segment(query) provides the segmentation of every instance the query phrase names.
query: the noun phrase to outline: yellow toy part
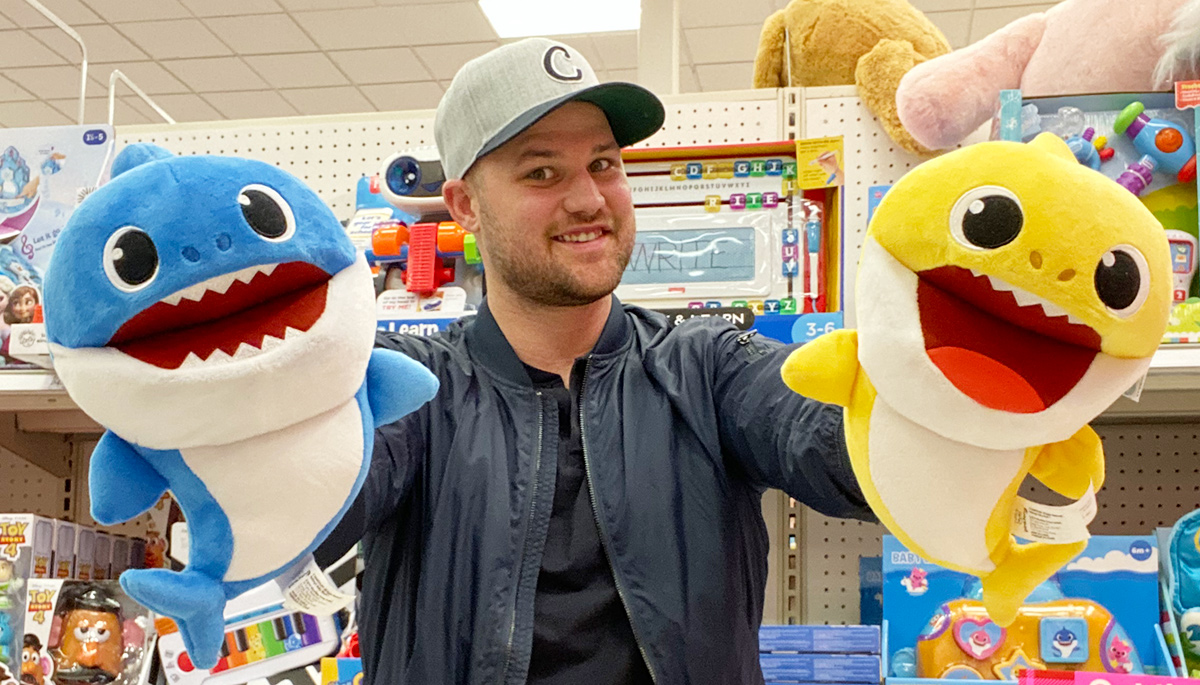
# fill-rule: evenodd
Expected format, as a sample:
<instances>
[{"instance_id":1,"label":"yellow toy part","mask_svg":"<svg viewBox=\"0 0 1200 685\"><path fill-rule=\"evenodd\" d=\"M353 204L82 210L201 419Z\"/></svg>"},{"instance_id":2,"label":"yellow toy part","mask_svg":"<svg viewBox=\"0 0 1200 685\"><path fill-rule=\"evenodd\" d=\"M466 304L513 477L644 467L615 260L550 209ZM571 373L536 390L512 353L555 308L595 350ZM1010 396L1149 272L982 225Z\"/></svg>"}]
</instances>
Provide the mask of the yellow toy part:
<instances>
[{"instance_id":1,"label":"yellow toy part","mask_svg":"<svg viewBox=\"0 0 1200 685\"><path fill-rule=\"evenodd\" d=\"M944 604L936 611L916 642L916 676L923 678L958 678L992 680L1016 680L1015 670L1019 668L1100 673L1142 672L1140 659L1132 647L1132 642L1110 612L1098 603L1082 599L1060 599L1022 605L1010 626L1002 627L992 621L981 603L972 599L959 599Z\"/></svg>"},{"instance_id":2,"label":"yellow toy part","mask_svg":"<svg viewBox=\"0 0 1200 685\"><path fill-rule=\"evenodd\" d=\"M1100 440L1087 425L1145 373L1166 325L1171 299L1169 248L1160 225L1137 198L1102 175L1078 164L1062 139L1045 134L1030 144L986 142L930 160L903 177L881 201L863 244L856 286L858 330L822 337L796 351L782 369L785 382L797 392L846 407L845 432L851 461L863 493L877 516L902 543L928 561L982 578L984 604L997 625L1008 626L1031 591L1081 551L1086 542L1087 501L1105 480ZM1074 525L1021 530L1035 542L1018 545L1013 536L1015 522L1031 515L1019 505L1018 491L1027 473L1066 496L1085 499L1073 509Z\"/></svg>"}]
</instances>

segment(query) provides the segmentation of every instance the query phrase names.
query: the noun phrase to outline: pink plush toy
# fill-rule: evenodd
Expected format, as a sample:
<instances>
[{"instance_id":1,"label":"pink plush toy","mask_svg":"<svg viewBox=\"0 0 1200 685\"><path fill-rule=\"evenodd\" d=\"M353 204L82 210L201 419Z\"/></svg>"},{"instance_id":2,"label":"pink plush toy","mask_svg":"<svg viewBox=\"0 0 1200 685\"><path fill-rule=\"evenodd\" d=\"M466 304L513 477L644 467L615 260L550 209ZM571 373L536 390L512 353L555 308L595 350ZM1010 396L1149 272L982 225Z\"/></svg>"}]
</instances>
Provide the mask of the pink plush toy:
<instances>
[{"instance_id":1,"label":"pink plush toy","mask_svg":"<svg viewBox=\"0 0 1200 685\"><path fill-rule=\"evenodd\" d=\"M1026 97L1079 94L1169 90L1173 81L1200 77L1200 0L1066 0L1044 12L1025 16L972 45L914 66L902 79L896 94L899 120L916 141L930 149L950 149L986 122L996 112L999 90L1020 88Z\"/></svg>"}]
</instances>

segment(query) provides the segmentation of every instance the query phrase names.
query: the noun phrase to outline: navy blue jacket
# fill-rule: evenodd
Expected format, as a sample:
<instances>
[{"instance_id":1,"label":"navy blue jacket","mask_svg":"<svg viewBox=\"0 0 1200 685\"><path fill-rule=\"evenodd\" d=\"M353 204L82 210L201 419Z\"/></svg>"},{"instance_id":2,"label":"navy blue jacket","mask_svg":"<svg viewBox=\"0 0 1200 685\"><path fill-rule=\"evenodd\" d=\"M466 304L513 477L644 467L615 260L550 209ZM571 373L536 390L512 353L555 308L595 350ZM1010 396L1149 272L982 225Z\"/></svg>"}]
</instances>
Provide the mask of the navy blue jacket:
<instances>
[{"instance_id":1,"label":"navy blue jacket","mask_svg":"<svg viewBox=\"0 0 1200 685\"><path fill-rule=\"evenodd\" d=\"M842 410L797 396L782 383L779 370L790 348L736 329L721 319L695 319L672 329L663 315L615 301L612 313L587 362L580 407L586 471L601 536L639 647L657 684L762 683L757 643L767 571L768 539L760 508L765 488L779 488L818 511L835 517L871 517L852 475L842 433ZM554 491L558 432L556 404L537 390L485 305L479 314L430 339L381 333L376 344L405 352L431 369L442 382L438 395L422 409L378 431L371 469L361 495L317 556L329 562L362 537L365 556L358 626L367 683L524 684L531 650L535 592Z\"/></svg>"}]
</instances>

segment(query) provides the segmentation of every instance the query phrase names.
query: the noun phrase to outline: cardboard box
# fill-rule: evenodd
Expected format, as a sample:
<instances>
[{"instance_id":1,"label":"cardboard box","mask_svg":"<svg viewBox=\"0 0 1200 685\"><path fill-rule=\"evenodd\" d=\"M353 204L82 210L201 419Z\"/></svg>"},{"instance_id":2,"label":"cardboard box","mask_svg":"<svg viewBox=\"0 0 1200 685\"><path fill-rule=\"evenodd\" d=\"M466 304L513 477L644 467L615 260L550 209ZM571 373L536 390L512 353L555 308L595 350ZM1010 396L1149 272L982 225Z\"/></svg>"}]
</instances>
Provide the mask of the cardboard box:
<instances>
[{"instance_id":1,"label":"cardboard box","mask_svg":"<svg viewBox=\"0 0 1200 685\"><path fill-rule=\"evenodd\" d=\"M131 544L129 538L115 534L111 534L112 542L110 565L109 572L112 580L118 580L123 572L129 568L130 556L130 548Z\"/></svg>"},{"instance_id":2,"label":"cardboard box","mask_svg":"<svg viewBox=\"0 0 1200 685\"><path fill-rule=\"evenodd\" d=\"M10 672L17 675L21 674L24 607L26 590L29 583L36 579L49 577L52 570L52 555L55 523L50 519L30 514L0 514L0 662L5 664Z\"/></svg>"},{"instance_id":3,"label":"cardboard box","mask_svg":"<svg viewBox=\"0 0 1200 685\"><path fill-rule=\"evenodd\" d=\"M92 576L94 580L101 581L114 579L111 574L112 549L113 537L107 533L96 530L95 535L94 554Z\"/></svg>"},{"instance_id":4,"label":"cardboard box","mask_svg":"<svg viewBox=\"0 0 1200 685\"><path fill-rule=\"evenodd\" d=\"M75 552L78 534L78 528L77 524L56 519L54 530L54 552L52 577L59 579L70 579L74 577L75 571Z\"/></svg>"},{"instance_id":5,"label":"cardboard box","mask_svg":"<svg viewBox=\"0 0 1200 685\"><path fill-rule=\"evenodd\" d=\"M764 677L768 681L800 682L807 683L868 683L876 685L880 682L880 660L878 656L819 654L761 654L760 660Z\"/></svg>"},{"instance_id":6,"label":"cardboard box","mask_svg":"<svg viewBox=\"0 0 1200 685\"><path fill-rule=\"evenodd\" d=\"M130 543L130 551L128 568L133 569L141 569L146 567L146 540L142 538L131 538Z\"/></svg>"},{"instance_id":7,"label":"cardboard box","mask_svg":"<svg viewBox=\"0 0 1200 685\"><path fill-rule=\"evenodd\" d=\"M93 571L95 540L96 531L92 528L80 525L77 530L75 556L75 579L83 581L89 581L94 579Z\"/></svg>"},{"instance_id":8,"label":"cardboard box","mask_svg":"<svg viewBox=\"0 0 1200 685\"><path fill-rule=\"evenodd\" d=\"M844 626L840 625L765 625L760 628L760 652L820 653L837 654L859 654L876 655L880 653L880 626L870 625Z\"/></svg>"}]
</instances>

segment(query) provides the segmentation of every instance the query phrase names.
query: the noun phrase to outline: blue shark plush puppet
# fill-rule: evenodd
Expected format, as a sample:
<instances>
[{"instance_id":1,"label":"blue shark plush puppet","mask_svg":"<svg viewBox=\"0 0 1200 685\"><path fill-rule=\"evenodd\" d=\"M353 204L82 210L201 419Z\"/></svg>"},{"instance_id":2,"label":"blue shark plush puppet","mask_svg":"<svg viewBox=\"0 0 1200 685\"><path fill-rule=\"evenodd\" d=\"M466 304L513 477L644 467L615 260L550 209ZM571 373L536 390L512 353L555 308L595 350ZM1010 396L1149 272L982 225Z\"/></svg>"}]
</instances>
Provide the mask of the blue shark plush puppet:
<instances>
[{"instance_id":1,"label":"blue shark plush puppet","mask_svg":"<svg viewBox=\"0 0 1200 685\"><path fill-rule=\"evenodd\" d=\"M77 405L107 429L90 459L92 517L104 525L125 521L150 508L168 488L182 507L189 524L190 563L183 572L155 569L128 571L120 579L128 594L147 607L175 619L194 664L207 668L217 663L226 600L271 579L307 557L343 515L360 488L368 468L375 428L413 411L432 397L438 385L431 373L404 355L374 348L374 291L369 268L327 206L299 180L274 166L251 160L209 156L176 157L156 146L133 145L115 159L112 180L82 202L59 237L45 284L46 328L57 373Z\"/></svg>"}]
</instances>

